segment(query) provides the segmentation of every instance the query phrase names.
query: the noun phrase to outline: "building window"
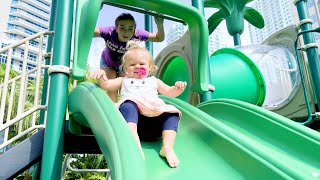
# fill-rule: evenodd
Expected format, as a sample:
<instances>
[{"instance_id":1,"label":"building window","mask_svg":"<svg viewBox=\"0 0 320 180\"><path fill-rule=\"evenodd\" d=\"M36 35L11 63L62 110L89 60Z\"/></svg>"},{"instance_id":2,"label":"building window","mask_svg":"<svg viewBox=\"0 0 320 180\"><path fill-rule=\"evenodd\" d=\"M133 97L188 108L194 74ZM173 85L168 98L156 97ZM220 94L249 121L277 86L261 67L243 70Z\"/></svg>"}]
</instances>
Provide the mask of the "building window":
<instances>
[{"instance_id":1,"label":"building window","mask_svg":"<svg viewBox=\"0 0 320 180\"><path fill-rule=\"evenodd\" d=\"M0 63L1 63L5 64L7 61L7 56L3 54L0 54Z\"/></svg>"},{"instance_id":2,"label":"building window","mask_svg":"<svg viewBox=\"0 0 320 180\"><path fill-rule=\"evenodd\" d=\"M10 11L10 13L16 12L18 9L16 8L12 8L11 6Z\"/></svg>"},{"instance_id":3,"label":"building window","mask_svg":"<svg viewBox=\"0 0 320 180\"><path fill-rule=\"evenodd\" d=\"M9 21L18 20L19 18L15 16L10 15L9 17Z\"/></svg>"},{"instance_id":4,"label":"building window","mask_svg":"<svg viewBox=\"0 0 320 180\"><path fill-rule=\"evenodd\" d=\"M11 24L8 24L7 28L8 30L15 29L19 29L19 27L15 25Z\"/></svg>"},{"instance_id":5,"label":"building window","mask_svg":"<svg viewBox=\"0 0 320 180\"><path fill-rule=\"evenodd\" d=\"M36 62L37 58L37 55L33 53L29 52L28 55L28 59L32 61ZM24 50L22 50L21 52L21 56L23 59L24 54Z\"/></svg>"},{"instance_id":6,"label":"building window","mask_svg":"<svg viewBox=\"0 0 320 180\"><path fill-rule=\"evenodd\" d=\"M38 47L39 45L39 43L37 41L33 40L32 39L29 43L31 46Z\"/></svg>"},{"instance_id":7,"label":"building window","mask_svg":"<svg viewBox=\"0 0 320 180\"><path fill-rule=\"evenodd\" d=\"M6 43L2 43L1 48L8 46L8 44Z\"/></svg>"},{"instance_id":8,"label":"building window","mask_svg":"<svg viewBox=\"0 0 320 180\"><path fill-rule=\"evenodd\" d=\"M25 29L25 31L24 32L30 35L36 34L36 32L29 29Z\"/></svg>"},{"instance_id":9,"label":"building window","mask_svg":"<svg viewBox=\"0 0 320 180\"><path fill-rule=\"evenodd\" d=\"M18 3L18 0L12 0L11 3L11 4L15 4Z\"/></svg>"},{"instance_id":10,"label":"building window","mask_svg":"<svg viewBox=\"0 0 320 180\"><path fill-rule=\"evenodd\" d=\"M17 34L10 33L9 36L10 39L16 39L17 38Z\"/></svg>"}]
</instances>

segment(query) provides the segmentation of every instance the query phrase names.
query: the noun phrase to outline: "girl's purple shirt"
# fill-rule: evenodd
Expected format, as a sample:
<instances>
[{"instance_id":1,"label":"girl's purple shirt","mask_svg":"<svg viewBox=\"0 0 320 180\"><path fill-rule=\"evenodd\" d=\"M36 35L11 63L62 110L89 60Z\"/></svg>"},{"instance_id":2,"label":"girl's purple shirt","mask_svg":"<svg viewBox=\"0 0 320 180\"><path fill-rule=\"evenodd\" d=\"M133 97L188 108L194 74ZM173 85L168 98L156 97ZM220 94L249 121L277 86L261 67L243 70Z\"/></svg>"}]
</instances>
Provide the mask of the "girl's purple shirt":
<instances>
[{"instance_id":1,"label":"girl's purple shirt","mask_svg":"<svg viewBox=\"0 0 320 180\"><path fill-rule=\"evenodd\" d=\"M116 31L116 27L114 26L109 26L105 27L99 27L100 32L100 36L104 39L106 46L102 53L102 58L108 66L112 67L117 68L121 65L121 59L122 57L126 51L126 42L120 42L118 38L118 34ZM133 40L146 41L149 37L149 32L141 29L136 29L134 36L130 39Z\"/></svg>"}]
</instances>

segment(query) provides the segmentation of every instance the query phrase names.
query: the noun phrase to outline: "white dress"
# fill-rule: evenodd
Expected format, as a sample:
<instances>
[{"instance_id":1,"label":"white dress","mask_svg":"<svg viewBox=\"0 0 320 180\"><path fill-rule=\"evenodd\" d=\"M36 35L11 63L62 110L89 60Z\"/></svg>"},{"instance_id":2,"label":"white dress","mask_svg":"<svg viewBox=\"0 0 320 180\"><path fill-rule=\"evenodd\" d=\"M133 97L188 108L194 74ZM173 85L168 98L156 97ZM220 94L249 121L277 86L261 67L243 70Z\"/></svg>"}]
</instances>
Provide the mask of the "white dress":
<instances>
[{"instance_id":1,"label":"white dress","mask_svg":"<svg viewBox=\"0 0 320 180\"><path fill-rule=\"evenodd\" d=\"M171 105L167 105L163 100L158 97L158 93L157 88L158 88L157 79L153 75L152 77L140 78L142 79L134 78L124 77L120 93L120 100L116 104L118 108L125 100L130 100L136 103L141 114L150 117L158 116L165 112L175 113L179 113L179 117L181 116L181 112L175 107Z\"/></svg>"}]
</instances>

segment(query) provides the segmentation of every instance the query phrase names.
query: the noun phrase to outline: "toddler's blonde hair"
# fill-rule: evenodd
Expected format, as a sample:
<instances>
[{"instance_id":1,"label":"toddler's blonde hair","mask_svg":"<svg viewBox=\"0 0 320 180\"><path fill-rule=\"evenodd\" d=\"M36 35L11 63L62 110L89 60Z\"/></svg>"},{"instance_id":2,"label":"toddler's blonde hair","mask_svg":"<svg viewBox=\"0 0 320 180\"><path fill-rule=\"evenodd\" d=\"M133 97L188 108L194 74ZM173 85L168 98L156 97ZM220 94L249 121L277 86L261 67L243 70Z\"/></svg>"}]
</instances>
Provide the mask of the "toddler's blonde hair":
<instances>
[{"instance_id":1,"label":"toddler's blonde hair","mask_svg":"<svg viewBox=\"0 0 320 180\"><path fill-rule=\"evenodd\" d=\"M140 52L145 53L146 57L147 55L149 66L149 75L155 73L158 69L159 68L155 65L154 64L152 57L152 56L148 50L140 45L141 41L137 41L131 40L127 42L126 50L127 49L126 53L124 54L122 58L122 62L121 67L123 71L126 66L126 63L127 59L131 56L135 56L137 52Z\"/></svg>"}]
</instances>

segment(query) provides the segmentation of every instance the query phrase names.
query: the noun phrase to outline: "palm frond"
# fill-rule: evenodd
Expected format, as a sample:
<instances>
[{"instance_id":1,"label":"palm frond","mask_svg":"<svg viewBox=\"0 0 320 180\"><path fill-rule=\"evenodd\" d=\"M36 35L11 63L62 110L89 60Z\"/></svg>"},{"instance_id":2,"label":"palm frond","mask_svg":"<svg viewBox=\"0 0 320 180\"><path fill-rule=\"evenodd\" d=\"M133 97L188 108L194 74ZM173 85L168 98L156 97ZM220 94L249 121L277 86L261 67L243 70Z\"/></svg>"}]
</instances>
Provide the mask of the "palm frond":
<instances>
[{"instance_id":1,"label":"palm frond","mask_svg":"<svg viewBox=\"0 0 320 180\"><path fill-rule=\"evenodd\" d=\"M222 11L219 11L215 13L210 17L209 17L207 21L208 21L209 36L212 33L221 22L223 19L224 21L224 15Z\"/></svg>"},{"instance_id":2,"label":"palm frond","mask_svg":"<svg viewBox=\"0 0 320 180\"><path fill-rule=\"evenodd\" d=\"M261 14L256 10L250 7L245 7L244 12L244 19L248 21L249 23L258 28L261 29L263 28L265 24L264 25L264 20Z\"/></svg>"},{"instance_id":3,"label":"palm frond","mask_svg":"<svg viewBox=\"0 0 320 180\"><path fill-rule=\"evenodd\" d=\"M218 13L214 13L208 20L208 26L209 34L211 34L224 18L226 21L228 32L231 36L232 36L236 34L242 34L242 33L244 29L244 19L254 26L259 28L263 28L264 26L264 21L262 15L257 11L252 8L248 7L245 5L254 0L205 0L204 3L204 7L207 8L218 8L219 12Z\"/></svg>"}]
</instances>

